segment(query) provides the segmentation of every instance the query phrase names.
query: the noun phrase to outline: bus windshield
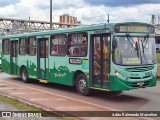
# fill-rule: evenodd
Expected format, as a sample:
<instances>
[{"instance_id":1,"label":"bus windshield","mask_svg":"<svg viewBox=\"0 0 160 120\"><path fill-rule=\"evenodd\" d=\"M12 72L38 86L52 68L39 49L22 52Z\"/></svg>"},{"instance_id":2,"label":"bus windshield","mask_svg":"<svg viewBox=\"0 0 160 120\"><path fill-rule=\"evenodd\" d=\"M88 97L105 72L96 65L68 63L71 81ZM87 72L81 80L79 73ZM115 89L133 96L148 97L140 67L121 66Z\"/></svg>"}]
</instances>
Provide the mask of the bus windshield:
<instances>
[{"instance_id":1,"label":"bus windshield","mask_svg":"<svg viewBox=\"0 0 160 120\"><path fill-rule=\"evenodd\" d=\"M113 41L113 62L117 64L126 65L139 65L152 64L156 63L156 59L155 44L155 38L146 36L144 37L135 37L127 36L125 37L115 37Z\"/></svg>"}]
</instances>

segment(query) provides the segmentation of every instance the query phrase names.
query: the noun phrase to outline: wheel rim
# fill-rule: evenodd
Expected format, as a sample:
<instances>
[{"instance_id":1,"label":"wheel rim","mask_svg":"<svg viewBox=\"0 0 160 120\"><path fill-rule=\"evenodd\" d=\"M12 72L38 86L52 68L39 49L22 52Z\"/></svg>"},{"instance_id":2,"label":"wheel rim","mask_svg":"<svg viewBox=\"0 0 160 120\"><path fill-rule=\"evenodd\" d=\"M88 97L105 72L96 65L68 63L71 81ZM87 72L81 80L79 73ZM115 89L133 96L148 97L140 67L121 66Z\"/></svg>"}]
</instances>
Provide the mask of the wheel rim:
<instances>
[{"instance_id":1,"label":"wheel rim","mask_svg":"<svg viewBox=\"0 0 160 120\"><path fill-rule=\"evenodd\" d=\"M83 78L79 80L79 89L81 92L85 92L87 87L87 84L85 79Z\"/></svg>"},{"instance_id":2,"label":"wheel rim","mask_svg":"<svg viewBox=\"0 0 160 120\"><path fill-rule=\"evenodd\" d=\"M22 77L24 81L27 79L27 72L26 74L25 69L22 74Z\"/></svg>"}]
</instances>

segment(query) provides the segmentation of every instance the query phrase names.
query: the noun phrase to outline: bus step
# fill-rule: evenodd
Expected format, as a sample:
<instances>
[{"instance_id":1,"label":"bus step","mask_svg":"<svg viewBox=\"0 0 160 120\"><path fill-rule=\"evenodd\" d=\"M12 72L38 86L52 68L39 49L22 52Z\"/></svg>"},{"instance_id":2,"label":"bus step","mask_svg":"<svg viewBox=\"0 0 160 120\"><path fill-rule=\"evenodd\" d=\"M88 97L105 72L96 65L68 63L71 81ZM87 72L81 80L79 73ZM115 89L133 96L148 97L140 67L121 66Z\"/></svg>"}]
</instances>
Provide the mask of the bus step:
<instances>
[{"instance_id":1,"label":"bus step","mask_svg":"<svg viewBox=\"0 0 160 120\"><path fill-rule=\"evenodd\" d=\"M111 91L109 89L99 88L94 87L90 87L90 89L92 89L104 91Z\"/></svg>"},{"instance_id":2,"label":"bus step","mask_svg":"<svg viewBox=\"0 0 160 120\"><path fill-rule=\"evenodd\" d=\"M43 79L39 79L39 82L44 83L48 83L48 81Z\"/></svg>"}]
</instances>

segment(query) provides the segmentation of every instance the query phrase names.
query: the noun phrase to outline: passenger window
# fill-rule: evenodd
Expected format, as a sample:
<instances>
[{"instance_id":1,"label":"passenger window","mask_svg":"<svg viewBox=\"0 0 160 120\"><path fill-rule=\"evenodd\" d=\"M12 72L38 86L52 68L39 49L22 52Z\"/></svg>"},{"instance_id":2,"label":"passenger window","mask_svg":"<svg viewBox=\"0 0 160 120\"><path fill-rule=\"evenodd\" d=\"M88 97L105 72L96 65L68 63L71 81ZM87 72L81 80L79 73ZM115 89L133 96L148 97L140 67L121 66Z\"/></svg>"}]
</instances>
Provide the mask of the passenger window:
<instances>
[{"instance_id":1,"label":"passenger window","mask_svg":"<svg viewBox=\"0 0 160 120\"><path fill-rule=\"evenodd\" d=\"M60 55L61 56L66 55L66 47L67 49L66 44L66 35L55 35L51 36L51 45L50 49L51 55Z\"/></svg>"},{"instance_id":2,"label":"passenger window","mask_svg":"<svg viewBox=\"0 0 160 120\"><path fill-rule=\"evenodd\" d=\"M31 55L36 55L36 38L34 37L32 37L28 39L28 54Z\"/></svg>"},{"instance_id":3,"label":"passenger window","mask_svg":"<svg viewBox=\"0 0 160 120\"><path fill-rule=\"evenodd\" d=\"M5 55L9 54L10 50L10 41L8 40L3 40L3 47L2 45L3 49L3 54Z\"/></svg>"},{"instance_id":4,"label":"passenger window","mask_svg":"<svg viewBox=\"0 0 160 120\"><path fill-rule=\"evenodd\" d=\"M19 42L19 47L20 45L19 50L19 54L24 55L26 54L26 39L25 38L21 38Z\"/></svg>"},{"instance_id":5,"label":"passenger window","mask_svg":"<svg viewBox=\"0 0 160 120\"><path fill-rule=\"evenodd\" d=\"M87 54L87 34L85 33L74 33L76 34L70 34L69 37L68 43L69 41L68 46L68 55L71 56L86 56Z\"/></svg>"}]
</instances>

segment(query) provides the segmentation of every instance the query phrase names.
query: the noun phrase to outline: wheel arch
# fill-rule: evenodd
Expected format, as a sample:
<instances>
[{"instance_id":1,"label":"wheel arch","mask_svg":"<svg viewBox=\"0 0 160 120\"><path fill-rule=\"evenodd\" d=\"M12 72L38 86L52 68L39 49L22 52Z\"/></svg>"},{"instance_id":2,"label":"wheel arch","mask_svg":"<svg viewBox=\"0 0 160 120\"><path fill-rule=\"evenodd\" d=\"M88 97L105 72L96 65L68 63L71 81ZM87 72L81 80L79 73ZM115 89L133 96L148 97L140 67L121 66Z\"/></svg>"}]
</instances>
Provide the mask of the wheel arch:
<instances>
[{"instance_id":1,"label":"wheel arch","mask_svg":"<svg viewBox=\"0 0 160 120\"><path fill-rule=\"evenodd\" d=\"M74 72L72 79L72 85L75 86L76 84L76 80L78 76L78 75L83 74L85 75L84 72L80 71L82 70L78 70Z\"/></svg>"}]
</instances>

